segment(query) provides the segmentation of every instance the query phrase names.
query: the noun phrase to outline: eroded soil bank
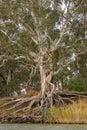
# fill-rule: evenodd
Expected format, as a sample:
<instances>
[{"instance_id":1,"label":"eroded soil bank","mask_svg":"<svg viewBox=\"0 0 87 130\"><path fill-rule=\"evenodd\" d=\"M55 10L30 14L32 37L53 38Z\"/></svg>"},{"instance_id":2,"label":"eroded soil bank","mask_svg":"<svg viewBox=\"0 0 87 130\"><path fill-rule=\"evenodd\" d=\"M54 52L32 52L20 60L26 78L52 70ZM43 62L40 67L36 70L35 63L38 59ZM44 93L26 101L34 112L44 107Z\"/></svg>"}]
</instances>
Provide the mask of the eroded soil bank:
<instances>
[{"instance_id":1,"label":"eroded soil bank","mask_svg":"<svg viewBox=\"0 0 87 130\"><path fill-rule=\"evenodd\" d=\"M28 104L30 102L24 102L20 105L18 105L19 103L19 99L21 102L23 98L24 99L29 98L28 95L25 97L15 97L17 98L10 97L0 98L0 123L54 123L71 124L87 124L87 93L82 93L74 92L70 93L71 92L67 93L58 93L55 95L53 96L59 95L60 99L60 101L58 98L58 102L54 102L53 106L50 108L45 108L45 107L39 112L40 113L36 115L32 112L35 110L35 112L37 108L35 103L31 110L26 109L22 109L25 108ZM13 106L17 105L16 106L16 107Z\"/></svg>"}]
</instances>

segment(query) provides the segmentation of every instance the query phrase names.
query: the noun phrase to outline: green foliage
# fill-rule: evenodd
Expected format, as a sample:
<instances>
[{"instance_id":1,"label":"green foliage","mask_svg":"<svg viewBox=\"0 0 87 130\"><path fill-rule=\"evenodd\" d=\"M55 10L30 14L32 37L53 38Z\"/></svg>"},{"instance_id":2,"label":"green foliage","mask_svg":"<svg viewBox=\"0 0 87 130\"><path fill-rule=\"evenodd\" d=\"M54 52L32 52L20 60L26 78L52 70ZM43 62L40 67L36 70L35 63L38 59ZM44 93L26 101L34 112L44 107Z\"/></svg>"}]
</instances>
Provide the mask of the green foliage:
<instances>
[{"instance_id":1,"label":"green foliage","mask_svg":"<svg viewBox=\"0 0 87 130\"><path fill-rule=\"evenodd\" d=\"M69 84L69 88L74 91L76 91L83 92L85 88L85 84L84 80L77 78L79 79L75 78L77 79L71 79Z\"/></svg>"},{"instance_id":2,"label":"green foliage","mask_svg":"<svg viewBox=\"0 0 87 130\"><path fill-rule=\"evenodd\" d=\"M7 96L11 96L12 92L16 91L19 92L20 86L20 85L18 81L14 79L15 80L12 80L8 83L9 84L4 86L5 89L4 94Z\"/></svg>"}]
</instances>

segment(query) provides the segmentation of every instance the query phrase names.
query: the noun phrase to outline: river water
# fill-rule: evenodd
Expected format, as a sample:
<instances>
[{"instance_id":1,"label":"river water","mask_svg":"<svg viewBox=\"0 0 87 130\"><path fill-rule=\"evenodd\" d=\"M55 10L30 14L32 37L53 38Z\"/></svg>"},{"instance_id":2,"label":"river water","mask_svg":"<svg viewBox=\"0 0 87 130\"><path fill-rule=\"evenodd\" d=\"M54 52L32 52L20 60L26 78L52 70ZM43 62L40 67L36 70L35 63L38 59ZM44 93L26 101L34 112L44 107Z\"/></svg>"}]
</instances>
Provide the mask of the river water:
<instances>
[{"instance_id":1,"label":"river water","mask_svg":"<svg viewBox=\"0 0 87 130\"><path fill-rule=\"evenodd\" d=\"M87 130L87 125L49 125L43 124L45 125L41 124L0 124L0 130Z\"/></svg>"}]
</instances>

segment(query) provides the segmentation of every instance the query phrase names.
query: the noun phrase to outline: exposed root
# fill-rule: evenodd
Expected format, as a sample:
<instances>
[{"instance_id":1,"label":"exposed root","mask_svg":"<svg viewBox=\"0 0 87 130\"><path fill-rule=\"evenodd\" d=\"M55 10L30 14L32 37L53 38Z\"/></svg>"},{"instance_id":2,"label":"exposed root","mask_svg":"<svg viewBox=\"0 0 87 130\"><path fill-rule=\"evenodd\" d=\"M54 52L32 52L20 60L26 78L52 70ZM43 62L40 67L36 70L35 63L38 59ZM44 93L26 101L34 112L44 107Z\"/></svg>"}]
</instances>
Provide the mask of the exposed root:
<instances>
[{"instance_id":1,"label":"exposed root","mask_svg":"<svg viewBox=\"0 0 87 130\"><path fill-rule=\"evenodd\" d=\"M49 91L51 92L48 91L47 92L46 91L44 95L42 98L41 92L37 95L36 96L28 97L23 98L15 99L6 103L1 106L0 105L1 110L4 109L5 109L6 112L4 113L5 115L7 111L8 114L9 113L14 115L18 113L27 113L32 116L41 116L43 111L43 108L47 108L46 109L52 106L53 104L53 92Z\"/></svg>"},{"instance_id":2,"label":"exposed root","mask_svg":"<svg viewBox=\"0 0 87 130\"><path fill-rule=\"evenodd\" d=\"M0 106L0 109L4 107L12 104L18 102L19 102L24 98L20 99L22 98L18 99L14 100L13 98L13 100L6 103Z\"/></svg>"},{"instance_id":3,"label":"exposed root","mask_svg":"<svg viewBox=\"0 0 87 130\"><path fill-rule=\"evenodd\" d=\"M12 99L14 100L8 101L6 104L6 102L2 105L0 107L0 114L2 115L11 114L15 115L19 114L23 114L27 115L25 114L32 116L32 118L36 116L43 117L43 113L54 105L58 107L61 106L66 105L64 104L69 104L74 103L75 99L76 101L78 97L79 100L79 96L75 94L69 93L65 94L67 93L58 93L54 91L54 86L50 85L52 86L51 90L50 88L46 89L46 90L43 97L42 98L41 91L38 95L30 97L21 98L17 99ZM83 98L83 93L82 96ZM86 94L85 95L86 97Z\"/></svg>"}]
</instances>

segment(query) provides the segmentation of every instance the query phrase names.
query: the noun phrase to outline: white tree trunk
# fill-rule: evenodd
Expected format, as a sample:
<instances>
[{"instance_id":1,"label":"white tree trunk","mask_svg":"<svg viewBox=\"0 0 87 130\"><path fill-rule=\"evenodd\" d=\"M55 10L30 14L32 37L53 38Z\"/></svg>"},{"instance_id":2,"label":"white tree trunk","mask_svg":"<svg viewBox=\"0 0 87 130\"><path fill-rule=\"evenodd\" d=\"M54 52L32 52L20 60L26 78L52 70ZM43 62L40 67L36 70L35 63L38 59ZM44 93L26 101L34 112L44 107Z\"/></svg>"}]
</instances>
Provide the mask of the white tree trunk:
<instances>
[{"instance_id":1,"label":"white tree trunk","mask_svg":"<svg viewBox=\"0 0 87 130\"><path fill-rule=\"evenodd\" d=\"M9 69L7 77L7 86L8 84L11 80L12 78L11 69Z\"/></svg>"},{"instance_id":2,"label":"white tree trunk","mask_svg":"<svg viewBox=\"0 0 87 130\"><path fill-rule=\"evenodd\" d=\"M41 82L41 95L43 98L46 90L47 85L46 81L46 77L45 70L43 64L43 57L41 57L39 68L40 68L40 72Z\"/></svg>"},{"instance_id":3,"label":"white tree trunk","mask_svg":"<svg viewBox=\"0 0 87 130\"><path fill-rule=\"evenodd\" d=\"M53 72L49 70L50 71L49 74L46 74L47 68L45 68L45 66L43 64L43 57L41 57L39 67L40 71L41 83L41 97L44 98L46 94L47 95L51 95L51 97L54 90L54 86L55 87L53 83L51 83L51 79L52 79Z\"/></svg>"}]
</instances>

